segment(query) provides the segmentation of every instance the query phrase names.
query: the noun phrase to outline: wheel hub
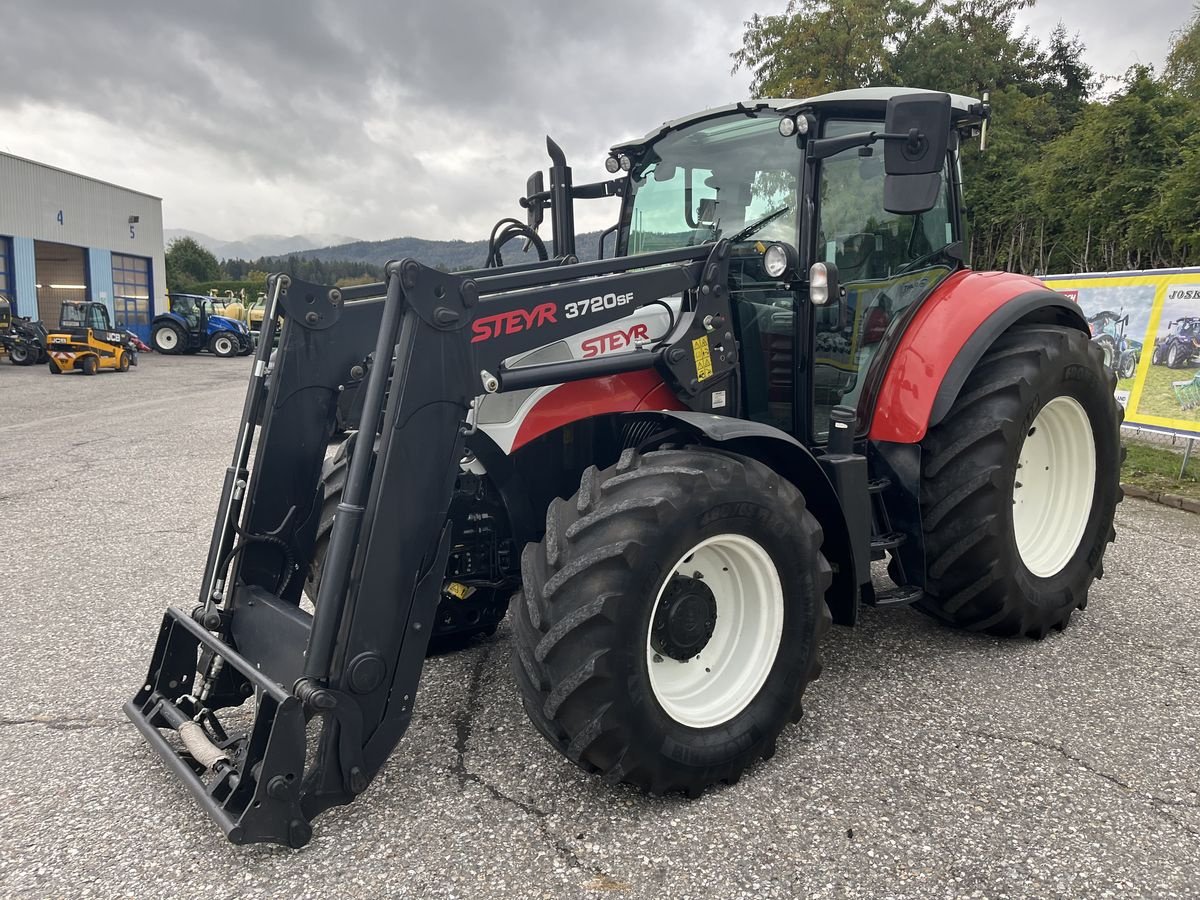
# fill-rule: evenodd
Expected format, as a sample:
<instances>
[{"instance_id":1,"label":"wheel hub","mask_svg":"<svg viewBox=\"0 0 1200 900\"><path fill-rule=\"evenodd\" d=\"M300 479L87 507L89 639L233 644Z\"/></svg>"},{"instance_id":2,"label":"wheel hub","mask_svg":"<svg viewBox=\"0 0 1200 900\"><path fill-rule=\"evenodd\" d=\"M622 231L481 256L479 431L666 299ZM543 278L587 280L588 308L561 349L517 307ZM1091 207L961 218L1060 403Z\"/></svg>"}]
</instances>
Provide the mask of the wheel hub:
<instances>
[{"instance_id":1,"label":"wheel hub","mask_svg":"<svg viewBox=\"0 0 1200 900\"><path fill-rule=\"evenodd\" d=\"M713 635L717 617L717 603L713 593L698 571L691 577L676 574L664 588L651 629L651 645L656 652L679 661L685 661L694 657L704 649Z\"/></svg>"}]
</instances>

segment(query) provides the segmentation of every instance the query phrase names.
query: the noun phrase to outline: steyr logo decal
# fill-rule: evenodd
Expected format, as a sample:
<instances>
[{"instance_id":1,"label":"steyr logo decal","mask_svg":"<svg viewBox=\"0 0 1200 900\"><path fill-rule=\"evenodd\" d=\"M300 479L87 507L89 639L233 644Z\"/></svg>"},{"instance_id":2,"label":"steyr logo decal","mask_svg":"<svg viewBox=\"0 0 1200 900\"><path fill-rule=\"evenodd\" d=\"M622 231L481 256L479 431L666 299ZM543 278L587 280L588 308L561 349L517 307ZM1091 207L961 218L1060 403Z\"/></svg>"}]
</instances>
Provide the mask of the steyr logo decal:
<instances>
[{"instance_id":1,"label":"steyr logo decal","mask_svg":"<svg viewBox=\"0 0 1200 900\"><path fill-rule=\"evenodd\" d=\"M558 305L550 301L539 305L530 310L519 309L479 318L472 323L473 336L470 342L475 343L485 341L500 336L513 334L538 328L548 323L557 323Z\"/></svg>"},{"instance_id":2,"label":"steyr logo decal","mask_svg":"<svg viewBox=\"0 0 1200 900\"><path fill-rule=\"evenodd\" d=\"M589 358L633 345L635 342L649 340L647 324L638 323L627 330L618 330L584 340L581 345L584 358Z\"/></svg>"}]
</instances>

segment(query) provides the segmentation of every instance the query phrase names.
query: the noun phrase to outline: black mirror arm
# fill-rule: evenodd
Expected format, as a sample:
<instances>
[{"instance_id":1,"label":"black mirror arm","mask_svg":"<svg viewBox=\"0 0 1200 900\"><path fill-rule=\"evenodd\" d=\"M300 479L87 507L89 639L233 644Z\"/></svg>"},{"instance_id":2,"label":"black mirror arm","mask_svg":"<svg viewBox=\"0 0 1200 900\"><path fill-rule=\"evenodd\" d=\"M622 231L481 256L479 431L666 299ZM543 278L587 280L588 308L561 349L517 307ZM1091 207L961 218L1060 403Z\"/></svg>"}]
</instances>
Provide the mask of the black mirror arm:
<instances>
[{"instance_id":1,"label":"black mirror arm","mask_svg":"<svg viewBox=\"0 0 1200 900\"><path fill-rule=\"evenodd\" d=\"M903 133L875 132L862 132L830 138L815 139L808 142L808 156L813 159L825 159L851 148L873 145L878 140L890 141L903 140L916 150L925 136L916 128Z\"/></svg>"}]
</instances>

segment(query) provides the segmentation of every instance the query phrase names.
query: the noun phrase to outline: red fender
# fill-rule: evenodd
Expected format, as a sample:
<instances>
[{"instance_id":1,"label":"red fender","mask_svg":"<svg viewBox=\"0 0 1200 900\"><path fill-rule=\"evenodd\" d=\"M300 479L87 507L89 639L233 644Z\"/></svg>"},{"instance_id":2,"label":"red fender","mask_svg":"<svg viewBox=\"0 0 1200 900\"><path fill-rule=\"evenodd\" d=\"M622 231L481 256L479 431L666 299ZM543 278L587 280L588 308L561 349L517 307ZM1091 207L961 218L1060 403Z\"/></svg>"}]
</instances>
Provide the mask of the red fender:
<instances>
[{"instance_id":1,"label":"red fender","mask_svg":"<svg viewBox=\"0 0 1200 900\"><path fill-rule=\"evenodd\" d=\"M562 384L542 397L527 413L518 430L511 449L515 450L538 437L569 423L604 414L648 410L683 410L687 408L652 368Z\"/></svg>"},{"instance_id":2,"label":"red fender","mask_svg":"<svg viewBox=\"0 0 1200 900\"><path fill-rule=\"evenodd\" d=\"M960 270L943 281L918 308L888 363L878 395L869 432L870 440L909 443L921 442L933 420L940 387L946 382L955 392L973 366L999 334L1017 321L1039 312L1042 321L1046 321L1044 310L1053 308L1052 320L1088 329L1075 303L1034 278L1013 273ZM960 363L951 382L946 379L957 359ZM949 402L944 396L938 406L943 415Z\"/></svg>"}]
</instances>

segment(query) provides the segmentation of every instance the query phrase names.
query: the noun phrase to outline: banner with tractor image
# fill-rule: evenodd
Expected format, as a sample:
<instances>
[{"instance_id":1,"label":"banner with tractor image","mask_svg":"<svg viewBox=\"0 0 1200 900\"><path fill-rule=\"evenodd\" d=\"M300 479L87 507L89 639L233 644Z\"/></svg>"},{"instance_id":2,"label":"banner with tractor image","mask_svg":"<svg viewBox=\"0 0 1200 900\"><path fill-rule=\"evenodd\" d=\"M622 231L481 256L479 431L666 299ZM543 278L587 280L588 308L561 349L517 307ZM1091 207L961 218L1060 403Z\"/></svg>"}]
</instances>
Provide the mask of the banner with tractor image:
<instances>
[{"instance_id":1,"label":"banner with tractor image","mask_svg":"<svg viewBox=\"0 0 1200 900\"><path fill-rule=\"evenodd\" d=\"M1076 301L1090 324L1093 342L1104 352L1106 365L1118 375L1116 397L1126 408L1126 423L1193 436L1200 437L1200 269L1172 269L1129 273L1044 276L1047 285Z\"/></svg>"}]
</instances>

